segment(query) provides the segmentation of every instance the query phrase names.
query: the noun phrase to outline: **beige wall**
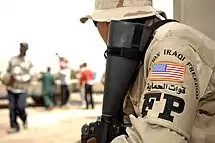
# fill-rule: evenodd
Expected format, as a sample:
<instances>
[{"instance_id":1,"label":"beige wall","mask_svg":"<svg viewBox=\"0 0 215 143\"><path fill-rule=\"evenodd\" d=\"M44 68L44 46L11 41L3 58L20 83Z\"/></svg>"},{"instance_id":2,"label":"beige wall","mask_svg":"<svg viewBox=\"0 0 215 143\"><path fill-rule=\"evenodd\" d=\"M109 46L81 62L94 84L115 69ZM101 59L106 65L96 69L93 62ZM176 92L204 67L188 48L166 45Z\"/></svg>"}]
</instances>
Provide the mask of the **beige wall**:
<instances>
[{"instance_id":1,"label":"beige wall","mask_svg":"<svg viewBox=\"0 0 215 143\"><path fill-rule=\"evenodd\" d=\"M215 0L172 0L174 1L173 6L174 4L173 12L174 10L174 18L178 20L183 23L187 24L199 30L204 33L208 36L214 40L215 40Z\"/></svg>"}]
</instances>

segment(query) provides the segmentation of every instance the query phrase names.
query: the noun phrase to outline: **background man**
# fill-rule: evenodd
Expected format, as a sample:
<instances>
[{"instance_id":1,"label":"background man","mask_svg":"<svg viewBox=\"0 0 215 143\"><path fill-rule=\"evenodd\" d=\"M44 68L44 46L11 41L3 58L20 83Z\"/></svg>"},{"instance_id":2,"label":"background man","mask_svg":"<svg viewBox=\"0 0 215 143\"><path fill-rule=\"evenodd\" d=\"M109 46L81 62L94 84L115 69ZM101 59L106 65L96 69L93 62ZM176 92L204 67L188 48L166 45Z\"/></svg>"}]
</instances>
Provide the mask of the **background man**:
<instances>
[{"instance_id":1,"label":"background man","mask_svg":"<svg viewBox=\"0 0 215 143\"><path fill-rule=\"evenodd\" d=\"M27 89L30 82L32 78L32 63L27 59L26 58L26 53L28 49L28 44L26 43L20 43L20 51L19 55L12 57L9 62L7 70L7 74L10 75L10 81L7 88L8 90L9 107L10 113L10 124L11 130L10 128L9 133L14 133L19 131L20 129L19 125L17 122L17 116L19 116L23 123L23 126L26 130L27 126L27 115L25 109L26 105Z\"/></svg>"},{"instance_id":2,"label":"background man","mask_svg":"<svg viewBox=\"0 0 215 143\"><path fill-rule=\"evenodd\" d=\"M94 102L92 94L93 92L92 86L93 74L91 70L89 68L88 70L87 63L83 63L83 71L81 73L81 78L80 76L81 84L82 85L84 85L85 89L85 95L86 109L90 108L89 107L89 104L91 104L93 109L94 107Z\"/></svg>"},{"instance_id":3,"label":"background man","mask_svg":"<svg viewBox=\"0 0 215 143\"><path fill-rule=\"evenodd\" d=\"M69 101L70 93L70 79L71 71L69 67L68 66L68 60L64 58L60 58L60 75L61 91L61 105L62 107L66 105L67 105L68 101Z\"/></svg>"},{"instance_id":4,"label":"background man","mask_svg":"<svg viewBox=\"0 0 215 143\"><path fill-rule=\"evenodd\" d=\"M44 100L45 106L48 110L51 110L52 109L54 105L52 101L53 99L53 95L52 97L53 92L53 88L55 84L55 80L53 75L51 73L51 69L52 68L48 67L46 72L44 74L43 72L42 79L42 91Z\"/></svg>"},{"instance_id":5,"label":"background man","mask_svg":"<svg viewBox=\"0 0 215 143\"><path fill-rule=\"evenodd\" d=\"M81 64L79 68L79 69L77 76L78 80L79 78L80 92L80 97L82 105L82 108L85 108L86 107L85 96L85 85L82 83L81 78L81 74L84 70L86 68L83 68L83 64Z\"/></svg>"},{"instance_id":6,"label":"background man","mask_svg":"<svg viewBox=\"0 0 215 143\"><path fill-rule=\"evenodd\" d=\"M125 106L124 112L128 115L135 113L139 118L129 115L132 126L126 129L128 135L123 135L116 138L111 142L116 143L155 143L159 142L166 143L178 143L197 142L206 143L215 142L214 137L214 133L210 132L208 135L204 134L208 131L206 125L212 120L206 120L206 116L209 118L214 115L214 107L209 106L213 104L215 96L213 96L215 85L214 73L215 62L214 58L215 54L215 43L200 32L186 25L175 22L171 22L162 26L154 33L153 38L145 54L144 64L140 70L132 90L128 94L134 107ZM129 22L140 23L150 26L157 21L166 18L163 12L152 7L152 0L118 0L114 1L104 0L95 0L96 9L91 15L85 16L81 20L84 24L89 18L93 20L103 40L107 43L108 37L109 24L110 20L124 20ZM164 84L175 88L172 91L170 87L160 88L152 88L152 84L158 86ZM185 90L179 93L176 89ZM202 140L197 139L201 134ZM95 143L95 140L90 141Z\"/></svg>"}]
</instances>

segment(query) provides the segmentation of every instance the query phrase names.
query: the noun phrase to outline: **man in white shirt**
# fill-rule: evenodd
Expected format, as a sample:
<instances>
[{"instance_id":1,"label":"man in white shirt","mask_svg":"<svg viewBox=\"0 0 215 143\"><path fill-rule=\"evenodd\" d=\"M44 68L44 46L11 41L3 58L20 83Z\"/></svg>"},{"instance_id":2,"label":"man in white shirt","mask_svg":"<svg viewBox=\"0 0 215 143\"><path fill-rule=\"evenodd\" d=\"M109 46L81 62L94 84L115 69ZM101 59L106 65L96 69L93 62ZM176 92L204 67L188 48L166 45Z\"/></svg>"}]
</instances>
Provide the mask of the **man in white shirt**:
<instances>
[{"instance_id":1,"label":"man in white shirt","mask_svg":"<svg viewBox=\"0 0 215 143\"><path fill-rule=\"evenodd\" d=\"M70 79L71 71L68 66L68 61L66 59L62 58L59 60L61 60L60 63L61 61L60 69L60 73L61 89L61 106L63 106L67 105L68 101L69 101L70 93Z\"/></svg>"}]
</instances>

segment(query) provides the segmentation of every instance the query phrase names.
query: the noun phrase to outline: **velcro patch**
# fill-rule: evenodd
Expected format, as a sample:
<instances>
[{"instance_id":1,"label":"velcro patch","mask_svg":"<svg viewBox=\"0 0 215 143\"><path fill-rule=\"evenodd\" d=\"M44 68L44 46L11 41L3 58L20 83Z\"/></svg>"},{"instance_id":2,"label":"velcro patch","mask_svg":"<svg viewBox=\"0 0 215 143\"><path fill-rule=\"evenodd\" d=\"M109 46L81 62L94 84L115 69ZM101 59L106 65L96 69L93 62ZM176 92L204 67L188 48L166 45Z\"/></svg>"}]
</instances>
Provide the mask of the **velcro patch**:
<instances>
[{"instance_id":1,"label":"velcro patch","mask_svg":"<svg viewBox=\"0 0 215 143\"><path fill-rule=\"evenodd\" d=\"M151 69L150 74L149 76L151 81L165 81L180 82L180 83L184 81L184 76L186 68L187 67L183 64L167 63L153 63Z\"/></svg>"}]
</instances>

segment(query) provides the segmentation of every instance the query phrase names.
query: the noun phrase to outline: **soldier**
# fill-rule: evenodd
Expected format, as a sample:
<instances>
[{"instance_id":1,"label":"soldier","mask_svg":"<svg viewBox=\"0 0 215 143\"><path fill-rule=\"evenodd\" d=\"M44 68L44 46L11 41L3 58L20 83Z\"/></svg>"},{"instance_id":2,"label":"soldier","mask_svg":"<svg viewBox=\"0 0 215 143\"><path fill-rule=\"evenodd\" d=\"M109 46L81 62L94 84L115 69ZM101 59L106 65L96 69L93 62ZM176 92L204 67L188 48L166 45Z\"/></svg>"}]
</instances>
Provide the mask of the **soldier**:
<instances>
[{"instance_id":1,"label":"soldier","mask_svg":"<svg viewBox=\"0 0 215 143\"><path fill-rule=\"evenodd\" d=\"M160 142L165 143L210 143L215 142L215 135L212 131L212 127L214 116L215 108L211 106L215 99L214 93L215 89L215 74L214 70L215 66L215 43L203 34L193 28L183 24L175 22L170 22L157 29L151 42L145 54L144 63L135 82L132 90L129 95L135 112L139 118L130 115L130 120L133 126L126 129L128 135L122 135L114 139L112 143L156 143ZM103 40L107 43L109 22L112 20L123 20L142 23L150 26L157 21L166 18L163 12L152 7L152 0L95 0L96 10L90 15L81 18L81 22L84 23L89 19L93 20ZM124 112L131 114L134 112L126 109L133 109L129 106L125 106ZM92 138L89 142L96 142Z\"/></svg>"}]
</instances>

